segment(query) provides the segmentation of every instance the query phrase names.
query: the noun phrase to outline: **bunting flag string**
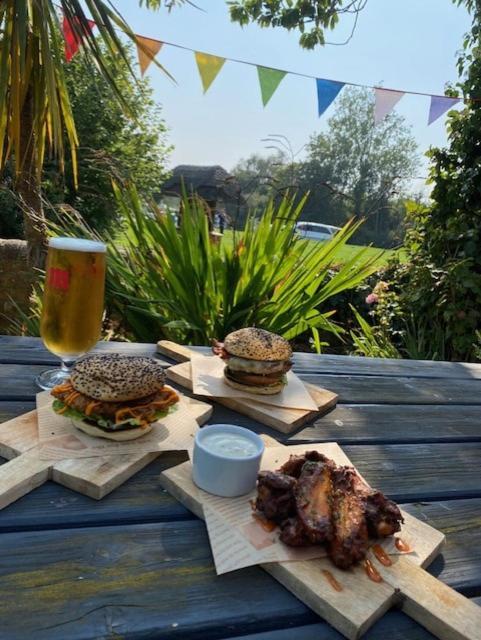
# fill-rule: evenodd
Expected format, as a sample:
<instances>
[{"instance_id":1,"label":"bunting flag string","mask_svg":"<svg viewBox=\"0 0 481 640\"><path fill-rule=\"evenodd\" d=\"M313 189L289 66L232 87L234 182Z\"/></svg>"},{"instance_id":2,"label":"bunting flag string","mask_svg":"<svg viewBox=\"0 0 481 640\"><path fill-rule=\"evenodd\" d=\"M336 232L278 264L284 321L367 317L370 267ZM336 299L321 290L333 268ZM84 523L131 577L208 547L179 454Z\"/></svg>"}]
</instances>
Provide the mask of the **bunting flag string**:
<instances>
[{"instance_id":1,"label":"bunting flag string","mask_svg":"<svg viewBox=\"0 0 481 640\"><path fill-rule=\"evenodd\" d=\"M198 51L189 47L140 35L134 33L140 70L142 77L163 46L168 46L194 53L195 58L204 93L208 90L227 61L256 67L263 106L266 106L284 78L288 74L315 80L318 106L318 115L322 116L336 98L345 85L372 89L374 93L374 121L376 125L383 121L391 112L404 95L426 96L430 98L428 127L459 102L481 102L481 98L465 98L445 96L413 91L404 91L388 88L320 78L306 74L269 67L240 59L223 57L209 53ZM68 62L77 54L82 41L64 14L62 26L65 43L65 57ZM88 27L91 31L97 23L88 19Z\"/></svg>"}]
</instances>

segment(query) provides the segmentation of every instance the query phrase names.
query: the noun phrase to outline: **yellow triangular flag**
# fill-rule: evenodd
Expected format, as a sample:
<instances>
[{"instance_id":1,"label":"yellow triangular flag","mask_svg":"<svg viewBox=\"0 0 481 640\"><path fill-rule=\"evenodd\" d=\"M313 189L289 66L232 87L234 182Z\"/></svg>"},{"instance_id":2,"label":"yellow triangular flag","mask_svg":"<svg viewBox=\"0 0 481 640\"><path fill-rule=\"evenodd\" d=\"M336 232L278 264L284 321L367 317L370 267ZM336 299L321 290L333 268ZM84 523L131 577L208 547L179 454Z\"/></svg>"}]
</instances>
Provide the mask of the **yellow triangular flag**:
<instances>
[{"instance_id":1,"label":"yellow triangular flag","mask_svg":"<svg viewBox=\"0 0 481 640\"><path fill-rule=\"evenodd\" d=\"M207 91L221 69L225 62L225 58L207 54L198 52L195 52L195 56L204 91L204 93Z\"/></svg>"},{"instance_id":2,"label":"yellow triangular flag","mask_svg":"<svg viewBox=\"0 0 481 640\"><path fill-rule=\"evenodd\" d=\"M163 44L161 41L156 40L137 35L136 38L137 51L139 64L142 76L144 76L145 72L157 53L159 52Z\"/></svg>"}]
</instances>

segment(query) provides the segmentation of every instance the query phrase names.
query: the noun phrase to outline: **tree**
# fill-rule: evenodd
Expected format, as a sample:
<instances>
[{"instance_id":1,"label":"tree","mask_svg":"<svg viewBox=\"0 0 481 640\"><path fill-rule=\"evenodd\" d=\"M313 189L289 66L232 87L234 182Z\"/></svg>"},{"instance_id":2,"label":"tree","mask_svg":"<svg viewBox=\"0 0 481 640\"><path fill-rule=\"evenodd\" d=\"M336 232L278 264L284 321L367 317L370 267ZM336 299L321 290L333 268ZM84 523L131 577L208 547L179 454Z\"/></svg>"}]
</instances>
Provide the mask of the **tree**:
<instances>
[{"instance_id":1,"label":"tree","mask_svg":"<svg viewBox=\"0 0 481 640\"><path fill-rule=\"evenodd\" d=\"M481 143L481 61L481 0L473 0L469 6L473 13L472 30L465 40L465 51L458 61L459 74L463 79L459 86L459 93L466 98L463 111L451 111L448 115L448 148L432 149L429 154L431 159L430 180L433 186L430 206L416 207L411 214L412 228L408 234L406 245L408 262L397 266L391 275L391 289L396 298L396 313L391 315L391 334L401 340L400 349L407 347L401 330L409 318L416 345L424 344L424 351L418 350L418 357L433 357L442 359L471 360L479 350L481 319L481 206L480 195L481 173L480 153Z\"/></svg>"},{"instance_id":2,"label":"tree","mask_svg":"<svg viewBox=\"0 0 481 640\"><path fill-rule=\"evenodd\" d=\"M87 69L83 57L79 56L69 66L67 81L77 133L81 142L77 152L78 160L78 187L75 186L73 170L70 158L66 159L64 178L60 173L57 162L47 163L44 172L43 187L47 201L54 203L66 203L79 210L86 221L98 231L113 225L117 218L117 208L111 185L112 177L122 182L128 179L135 183L144 198L154 197L159 192L159 186L166 176L165 163L169 148L164 142L166 129L158 107L152 97L153 92L149 80L135 81L122 71L116 81L130 110L136 113L135 121L129 117L113 94L108 84L98 71ZM107 67L114 75L116 64L108 53L104 52Z\"/></svg>"},{"instance_id":3,"label":"tree","mask_svg":"<svg viewBox=\"0 0 481 640\"><path fill-rule=\"evenodd\" d=\"M239 163L233 171L244 190L252 191L254 184L255 194L248 199L250 204L262 203L286 189L297 190L300 196L306 192L310 194L302 215L303 219L342 226L350 217L367 218L357 235L357 240L374 242L377 246L391 246L401 241L405 208L403 201L410 180L414 177L418 163L416 144L402 116L391 112L378 126L374 124L374 98L368 89L346 88L338 99L335 114L329 119L327 132L312 136L307 145L307 155L303 161L295 161L282 154L265 158L255 155Z\"/></svg>"},{"instance_id":4,"label":"tree","mask_svg":"<svg viewBox=\"0 0 481 640\"><path fill-rule=\"evenodd\" d=\"M83 52L92 69L96 66L123 106L128 109L111 70L107 66L98 41L94 36L84 11L78 0L44 0L38 3L27 0L3 0L0 4L0 28L2 35L0 46L0 172L4 171L9 161L13 160L13 174L16 190L21 200L24 213L24 229L29 248L29 259L33 265L41 265L45 233L40 183L43 164L46 152L56 158L62 170L65 162L65 139L70 148L73 175L76 176L76 150L78 141L68 88L62 62L64 54L58 5L68 21L77 39L83 42ZM86 0L86 4L100 35L99 39L117 62L125 64L130 69L126 52L117 32L116 26L134 40L134 34L110 2L102 0ZM139 0L140 5L155 9L164 4L170 8L184 0Z\"/></svg>"},{"instance_id":5,"label":"tree","mask_svg":"<svg viewBox=\"0 0 481 640\"><path fill-rule=\"evenodd\" d=\"M338 99L334 115L329 119L327 132L312 136L307 146L307 159L300 169L299 185L301 190L309 190L311 195L306 207L305 215L313 220L342 224L350 217L366 218L367 222L361 229L360 235L362 239L376 240L385 246L383 235L390 212L399 207L393 206L405 192L418 167L417 145L402 116L392 111L380 124L374 124L374 99L371 90L347 87Z\"/></svg>"},{"instance_id":6,"label":"tree","mask_svg":"<svg viewBox=\"0 0 481 640\"><path fill-rule=\"evenodd\" d=\"M253 22L262 27L280 27L290 30L298 30L301 34L299 42L301 46L307 49L313 49L317 45L325 45L325 29L334 29L342 15L354 15L353 29L347 41L351 38L356 26L358 15L367 4L367 0L303 0L235 0L229 2L231 19L243 26Z\"/></svg>"},{"instance_id":7,"label":"tree","mask_svg":"<svg viewBox=\"0 0 481 640\"><path fill-rule=\"evenodd\" d=\"M285 168L285 157L280 153L276 153L268 156L262 156L258 154L254 154L245 159L241 159L232 170L232 174L237 178L242 194L246 200L248 206L253 209L260 210L266 207L268 201L279 193L283 193L287 186L288 179Z\"/></svg>"}]
</instances>

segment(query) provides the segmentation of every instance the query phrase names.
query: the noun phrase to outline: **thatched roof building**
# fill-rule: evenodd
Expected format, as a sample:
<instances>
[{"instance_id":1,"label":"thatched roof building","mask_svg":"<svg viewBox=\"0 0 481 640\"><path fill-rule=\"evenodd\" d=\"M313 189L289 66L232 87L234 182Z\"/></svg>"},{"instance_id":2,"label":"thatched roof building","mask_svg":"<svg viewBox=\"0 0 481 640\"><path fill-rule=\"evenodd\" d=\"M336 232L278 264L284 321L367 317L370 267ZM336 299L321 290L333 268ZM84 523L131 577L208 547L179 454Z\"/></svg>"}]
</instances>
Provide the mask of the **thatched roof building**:
<instances>
[{"instance_id":1,"label":"thatched roof building","mask_svg":"<svg viewBox=\"0 0 481 640\"><path fill-rule=\"evenodd\" d=\"M233 202L237 204L241 204L245 201L241 194L240 186L236 178L229 173L219 165L210 166L180 165L174 168L171 178L166 181L162 186L162 194L166 196L182 196L183 190L189 195L195 193L209 203L215 203L220 200L226 203Z\"/></svg>"}]
</instances>

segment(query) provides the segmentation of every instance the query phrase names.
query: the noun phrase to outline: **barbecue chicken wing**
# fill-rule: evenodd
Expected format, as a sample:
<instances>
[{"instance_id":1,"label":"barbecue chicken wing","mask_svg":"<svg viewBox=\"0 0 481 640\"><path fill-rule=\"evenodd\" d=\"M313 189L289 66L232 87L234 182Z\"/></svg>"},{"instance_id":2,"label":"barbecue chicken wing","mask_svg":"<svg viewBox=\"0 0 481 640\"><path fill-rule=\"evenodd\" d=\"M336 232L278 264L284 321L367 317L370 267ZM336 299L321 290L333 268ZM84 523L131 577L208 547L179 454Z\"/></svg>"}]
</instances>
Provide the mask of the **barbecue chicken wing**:
<instances>
[{"instance_id":1,"label":"barbecue chicken wing","mask_svg":"<svg viewBox=\"0 0 481 640\"><path fill-rule=\"evenodd\" d=\"M280 540L289 546L300 547L310 546L311 542L301 521L296 517L292 517L282 522L281 527Z\"/></svg>"},{"instance_id":2,"label":"barbecue chicken wing","mask_svg":"<svg viewBox=\"0 0 481 640\"><path fill-rule=\"evenodd\" d=\"M328 458L322 454L321 454L316 451L310 451L301 456L291 455L289 459L279 470L280 472L298 479L306 461L321 462L328 463Z\"/></svg>"},{"instance_id":3,"label":"barbecue chicken wing","mask_svg":"<svg viewBox=\"0 0 481 640\"><path fill-rule=\"evenodd\" d=\"M369 544L369 536L375 538L388 536L398 531L403 520L399 508L379 491L373 489L366 484L352 467L338 466L331 460L314 450L301 456L292 456L277 472L265 471L258 474L258 493L255 505L257 511L280 526L280 540L286 544L297 547L308 546L312 544L325 544L330 558L339 567L345 569L364 558Z\"/></svg>"},{"instance_id":4,"label":"barbecue chicken wing","mask_svg":"<svg viewBox=\"0 0 481 640\"><path fill-rule=\"evenodd\" d=\"M331 507L330 503L332 490L331 473L333 466L330 462L322 462L306 461L303 466L294 491L297 515L305 530L307 536L311 543L318 544L331 539L332 535Z\"/></svg>"},{"instance_id":5,"label":"barbecue chicken wing","mask_svg":"<svg viewBox=\"0 0 481 640\"><path fill-rule=\"evenodd\" d=\"M353 468L349 468L352 476L354 489L359 496L364 499L366 518L369 535L373 537L386 537L399 531L403 520L399 507L392 501L387 498L383 493L368 486L360 477Z\"/></svg>"},{"instance_id":6,"label":"barbecue chicken wing","mask_svg":"<svg viewBox=\"0 0 481 640\"><path fill-rule=\"evenodd\" d=\"M345 569L365 557L368 546L368 532L363 499L355 492L353 480L350 468L346 467L338 467L332 471L331 475L333 488L331 504L333 524L333 536L328 546L328 553L336 566Z\"/></svg>"},{"instance_id":7,"label":"barbecue chicken wing","mask_svg":"<svg viewBox=\"0 0 481 640\"><path fill-rule=\"evenodd\" d=\"M263 513L267 519L271 520L279 524L291 516L295 514L295 504L293 491L296 484L296 480L289 476L279 472L261 471L258 475L258 483L257 487L258 493L255 505L256 510Z\"/></svg>"}]
</instances>

